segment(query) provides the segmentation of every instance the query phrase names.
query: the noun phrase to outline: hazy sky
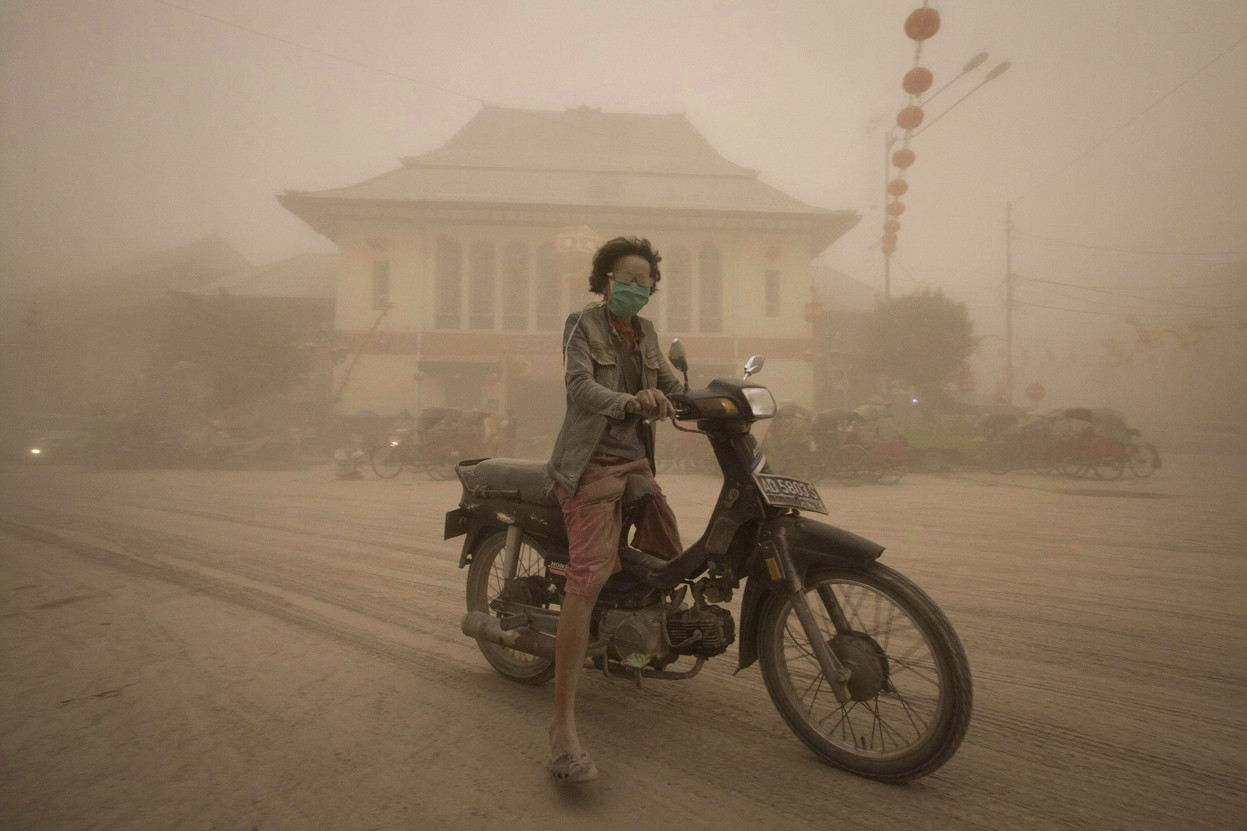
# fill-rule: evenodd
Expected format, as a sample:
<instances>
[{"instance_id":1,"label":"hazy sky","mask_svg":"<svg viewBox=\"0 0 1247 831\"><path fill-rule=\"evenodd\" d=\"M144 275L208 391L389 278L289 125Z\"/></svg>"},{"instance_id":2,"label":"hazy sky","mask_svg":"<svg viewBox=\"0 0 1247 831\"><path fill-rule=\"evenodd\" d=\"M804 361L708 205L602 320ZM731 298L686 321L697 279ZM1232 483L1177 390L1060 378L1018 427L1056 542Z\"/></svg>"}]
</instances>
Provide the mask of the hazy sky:
<instances>
[{"instance_id":1,"label":"hazy sky","mask_svg":"<svg viewBox=\"0 0 1247 831\"><path fill-rule=\"evenodd\" d=\"M901 28L916 0L769 0L765 2L453 2L232 0L2 0L0 21L0 289L91 270L216 232L257 264L330 246L273 199L281 190L344 186L398 167L398 159L440 146L485 103L554 110L584 104L610 111L686 114L726 158L761 171L763 180L813 205L862 212L860 226L832 247L825 261L868 283L883 284L878 242L883 171L883 129L906 101L899 82L912 63L913 45ZM1014 201L1014 270L1037 279L1121 288L1179 283L1233 257L1189 254L1247 250L1247 106L1247 3L1242 0L944 0L941 31L924 46L923 63L935 72L937 88L979 50L991 60L931 102L928 122L1002 59L1013 69L974 94L911 145L917 153L894 269L893 292L934 285L968 302L981 331L1000 331L999 288L1005 267L1005 205ZM1037 316L1045 305L1098 312L1086 324L1117 328L1131 297L1029 282L1018 295Z\"/></svg>"}]
</instances>

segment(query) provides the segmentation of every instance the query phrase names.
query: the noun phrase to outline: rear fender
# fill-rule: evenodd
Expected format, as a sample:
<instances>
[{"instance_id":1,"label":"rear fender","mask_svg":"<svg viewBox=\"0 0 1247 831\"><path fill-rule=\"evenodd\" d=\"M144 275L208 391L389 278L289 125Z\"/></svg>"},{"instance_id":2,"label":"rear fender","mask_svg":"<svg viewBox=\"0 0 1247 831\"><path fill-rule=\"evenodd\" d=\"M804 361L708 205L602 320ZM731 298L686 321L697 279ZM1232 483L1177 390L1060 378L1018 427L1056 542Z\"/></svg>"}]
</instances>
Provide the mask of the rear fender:
<instances>
[{"instance_id":1,"label":"rear fender","mask_svg":"<svg viewBox=\"0 0 1247 831\"><path fill-rule=\"evenodd\" d=\"M464 535L459 562L460 569L469 564L473 553L480 539L494 530L503 530L516 524L527 534L539 539L548 540L553 548L558 548L561 542L565 548L565 531L561 509L557 507L540 506L506 499L490 499L486 500L465 500L458 509L448 512L445 519L444 540Z\"/></svg>"},{"instance_id":2,"label":"rear fender","mask_svg":"<svg viewBox=\"0 0 1247 831\"><path fill-rule=\"evenodd\" d=\"M760 545L753 558L741 603L738 672L756 662L758 630L762 611L773 596L788 596L791 592L779 558L766 556L767 543L786 546L791 561L802 581L810 568L827 567L846 569L865 569L878 558L885 547L840 528L801 516L782 516L764 523L759 537Z\"/></svg>"}]
</instances>

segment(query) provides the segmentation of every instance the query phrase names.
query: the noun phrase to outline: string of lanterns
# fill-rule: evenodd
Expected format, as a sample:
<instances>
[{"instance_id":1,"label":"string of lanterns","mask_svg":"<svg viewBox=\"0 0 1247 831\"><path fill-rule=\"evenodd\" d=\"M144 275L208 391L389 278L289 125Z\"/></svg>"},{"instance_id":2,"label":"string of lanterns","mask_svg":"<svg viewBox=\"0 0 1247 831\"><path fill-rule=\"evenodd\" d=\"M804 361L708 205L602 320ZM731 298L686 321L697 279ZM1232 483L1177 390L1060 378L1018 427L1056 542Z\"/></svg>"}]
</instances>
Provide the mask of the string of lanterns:
<instances>
[{"instance_id":1,"label":"string of lanterns","mask_svg":"<svg viewBox=\"0 0 1247 831\"><path fill-rule=\"evenodd\" d=\"M922 7L913 11L905 21L904 29L907 36L916 42L913 65L902 80L902 89L908 96L907 105L898 111L895 124L904 131L900 148L892 153L890 159L897 174L886 183L888 199L885 210L886 218L883 224L882 252L889 256L895 251L901 225L898 218L904 213L906 206L899 198L908 192L909 184L905 179L905 173L916 161L916 154L907 146L911 133L922 124L925 114L921 105L921 96L931 88L935 77L929 69L920 64L923 43L938 32L940 25L940 14L925 3Z\"/></svg>"}]
</instances>

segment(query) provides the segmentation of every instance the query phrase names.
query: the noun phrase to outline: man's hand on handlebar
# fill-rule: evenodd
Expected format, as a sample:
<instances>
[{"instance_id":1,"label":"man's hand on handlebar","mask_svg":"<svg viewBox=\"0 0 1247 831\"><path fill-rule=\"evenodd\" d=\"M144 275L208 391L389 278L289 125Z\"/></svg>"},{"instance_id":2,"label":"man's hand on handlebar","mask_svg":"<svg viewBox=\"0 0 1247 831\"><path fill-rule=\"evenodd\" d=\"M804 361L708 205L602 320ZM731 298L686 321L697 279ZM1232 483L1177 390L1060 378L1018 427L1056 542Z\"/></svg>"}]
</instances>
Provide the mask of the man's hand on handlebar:
<instances>
[{"instance_id":1,"label":"man's hand on handlebar","mask_svg":"<svg viewBox=\"0 0 1247 831\"><path fill-rule=\"evenodd\" d=\"M635 405L638 409L634 409L631 401L628 408L632 412L641 414L644 418L656 418L660 420L675 417L675 408L662 391L657 389L643 389L634 398Z\"/></svg>"}]
</instances>

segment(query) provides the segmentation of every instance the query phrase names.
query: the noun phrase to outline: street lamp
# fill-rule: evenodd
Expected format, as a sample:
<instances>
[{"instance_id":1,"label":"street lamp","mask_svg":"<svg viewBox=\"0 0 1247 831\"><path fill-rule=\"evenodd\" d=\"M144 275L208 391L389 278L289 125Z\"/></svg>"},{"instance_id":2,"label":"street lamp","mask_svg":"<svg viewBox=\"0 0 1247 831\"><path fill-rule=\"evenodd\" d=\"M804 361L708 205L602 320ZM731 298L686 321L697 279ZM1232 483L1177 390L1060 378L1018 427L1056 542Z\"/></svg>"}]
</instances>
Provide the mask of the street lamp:
<instances>
[{"instance_id":1,"label":"street lamp","mask_svg":"<svg viewBox=\"0 0 1247 831\"><path fill-rule=\"evenodd\" d=\"M895 136L895 126L884 132L884 215L889 216L889 198L893 195L889 190L890 177L892 162L892 149L897 143L909 141L927 130L983 86L1006 72L1011 66L1011 62L1004 61L994 67L971 89L923 127L902 137ZM959 79L983 64L988 59L988 53L980 52L968 61L959 74L926 99L924 104L929 102ZM891 253L885 245L884 254L884 279L885 299L890 299L890 271ZM907 167L912 161L912 153L909 161L897 167Z\"/></svg>"}]
</instances>

